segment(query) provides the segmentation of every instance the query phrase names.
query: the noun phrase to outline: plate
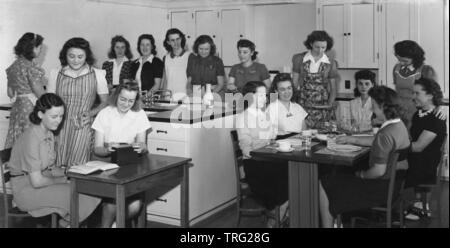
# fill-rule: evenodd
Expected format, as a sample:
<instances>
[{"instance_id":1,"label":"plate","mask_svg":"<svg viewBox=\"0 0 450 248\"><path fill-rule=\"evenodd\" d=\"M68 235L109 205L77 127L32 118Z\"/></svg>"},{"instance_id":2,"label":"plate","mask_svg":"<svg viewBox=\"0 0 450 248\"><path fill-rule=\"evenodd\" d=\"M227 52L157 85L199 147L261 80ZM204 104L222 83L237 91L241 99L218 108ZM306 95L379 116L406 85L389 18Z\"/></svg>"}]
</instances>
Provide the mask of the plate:
<instances>
[{"instance_id":1,"label":"plate","mask_svg":"<svg viewBox=\"0 0 450 248\"><path fill-rule=\"evenodd\" d=\"M322 141L327 141L327 135L325 134L317 134L316 133L315 138Z\"/></svg>"},{"instance_id":2,"label":"plate","mask_svg":"<svg viewBox=\"0 0 450 248\"><path fill-rule=\"evenodd\" d=\"M294 151L294 148L292 147L288 150L287 151L283 150L280 150L277 146L276 150L279 152L290 152Z\"/></svg>"},{"instance_id":3,"label":"plate","mask_svg":"<svg viewBox=\"0 0 450 248\"><path fill-rule=\"evenodd\" d=\"M336 144L326 147L330 150L340 152L354 152L359 151L363 148L362 147L351 145L339 144Z\"/></svg>"}]
</instances>

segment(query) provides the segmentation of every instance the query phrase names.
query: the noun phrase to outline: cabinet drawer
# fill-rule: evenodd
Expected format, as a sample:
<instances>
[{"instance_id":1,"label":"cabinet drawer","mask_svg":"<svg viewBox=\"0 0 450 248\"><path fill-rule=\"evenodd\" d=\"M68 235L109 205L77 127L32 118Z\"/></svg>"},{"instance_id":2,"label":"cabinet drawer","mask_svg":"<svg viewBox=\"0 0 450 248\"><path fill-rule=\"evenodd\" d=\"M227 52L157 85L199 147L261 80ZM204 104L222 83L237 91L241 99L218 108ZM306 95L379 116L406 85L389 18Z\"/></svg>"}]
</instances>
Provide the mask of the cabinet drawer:
<instances>
[{"instance_id":1,"label":"cabinet drawer","mask_svg":"<svg viewBox=\"0 0 450 248\"><path fill-rule=\"evenodd\" d=\"M182 141L186 141L188 132L189 129L184 126L169 123L155 122L151 122L152 127L152 131L148 136L149 139L168 140Z\"/></svg>"},{"instance_id":2,"label":"cabinet drawer","mask_svg":"<svg viewBox=\"0 0 450 248\"><path fill-rule=\"evenodd\" d=\"M148 140L148 149L149 153L154 154L183 157L189 157L188 148L188 144L184 142L176 141L153 140L152 140Z\"/></svg>"},{"instance_id":3,"label":"cabinet drawer","mask_svg":"<svg viewBox=\"0 0 450 248\"><path fill-rule=\"evenodd\" d=\"M180 186L177 186L170 191L158 198L147 206L147 213L160 216L178 219L180 219Z\"/></svg>"},{"instance_id":4,"label":"cabinet drawer","mask_svg":"<svg viewBox=\"0 0 450 248\"><path fill-rule=\"evenodd\" d=\"M4 124L5 122L7 126L9 124L10 116L10 111L6 111L0 110L0 123Z\"/></svg>"}]
</instances>

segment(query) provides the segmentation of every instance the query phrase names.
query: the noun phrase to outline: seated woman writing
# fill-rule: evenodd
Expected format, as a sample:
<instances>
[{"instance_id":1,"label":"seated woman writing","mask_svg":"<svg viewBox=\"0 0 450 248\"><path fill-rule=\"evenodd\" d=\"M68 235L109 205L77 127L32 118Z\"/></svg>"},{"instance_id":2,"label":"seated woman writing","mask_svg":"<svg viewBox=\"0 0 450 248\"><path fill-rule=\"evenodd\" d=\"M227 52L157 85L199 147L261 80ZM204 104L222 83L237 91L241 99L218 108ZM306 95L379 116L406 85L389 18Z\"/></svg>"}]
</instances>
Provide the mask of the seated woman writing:
<instances>
[{"instance_id":1,"label":"seated woman writing","mask_svg":"<svg viewBox=\"0 0 450 248\"><path fill-rule=\"evenodd\" d=\"M319 187L320 212L323 227L332 227L335 215L355 210L364 209L380 205L386 202L387 198L387 191L389 183L390 170L388 162L394 151L406 149L410 146L409 136L406 126L400 119L400 114L402 112L396 92L388 87L382 86L375 86L369 92L369 96L373 99L372 106L372 110L379 119L384 121L380 129L374 138L362 137L353 137L349 136L337 138L337 143L349 143L353 144L371 146L368 170L356 171L354 175L341 173L333 174L322 177ZM397 170L406 170L408 166L406 159L400 159L397 163ZM402 172L397 175L401 176Z\"/></svg>"},{"instance_id":2,"label":"seated woman writing","mask_svg":"<svg viewBox=\"0 0 450 248\"><path fill-rule=\"evenodd\" d=\"M119 85L109 99L109 106L100 111L93 123L92 127L95 131L95 136L94 155L101 157L108 157L118 143L125 143L132 144L136 152L143 153L147 151L146 144L146 131L151 128L150 123L144 111L140 106L140 100L139 87L136 82L127 82ZM110 202L105 202L103 211L102 224L103 227L111 227L114 221L115 215L115 204ZM134 216L138 213L142 206L142 202L136 197L132 197L126 200L131 202L128 209L128 217Z\"/></svg>"},{"instance_id":3,"label":"seated woman writing","mask_svg":"<svg viewBox=\"0 0 450 248\"><path fill-rule=\"evenodd\" d=\"M55 145L55 134L59 131L64 119L65 109L64 103L60 97L52 93L48 93L41 96L36 103L34 109L29 118L33 125L23 133L23 134L15 143L12 149L11 156L9 164L14 201L21 210L29 212L33 216L38 217L47 215L53 213L58 213L62 218L59 222L61 226L66 227L70 219L70 206L71 190L67 179L64 175L64 170L60 167L55 167L56 154ZM100 198L97 198L82 194L79 195L79 220L83 221L92 213L100 202Z\"/></svg>"},{"instance_id":4,"label":"seated woman writing","mask_svg":"<svg viewBox=\"0 0 450 248\"><path fill-rule=\"evenodd\" d=\"M236 121L239 144L243 154L244 171L250 188L257 199L261 201L265 208L272 211L273 216L275 213L275 207L281 205L280 210L280 217L284 217L288 203L288 170L287 161L264 161L252 159L250 155L251 150L257 149L269 144L276 136L276 132L268 119L264 110L266 103L266 87L264 83L259 81L250 81L244 85L243 89L244 99L244 112L238 115ZM267 224L269 228L274 226L274 219L269 219Z\"/></svg>"}]
</instances>

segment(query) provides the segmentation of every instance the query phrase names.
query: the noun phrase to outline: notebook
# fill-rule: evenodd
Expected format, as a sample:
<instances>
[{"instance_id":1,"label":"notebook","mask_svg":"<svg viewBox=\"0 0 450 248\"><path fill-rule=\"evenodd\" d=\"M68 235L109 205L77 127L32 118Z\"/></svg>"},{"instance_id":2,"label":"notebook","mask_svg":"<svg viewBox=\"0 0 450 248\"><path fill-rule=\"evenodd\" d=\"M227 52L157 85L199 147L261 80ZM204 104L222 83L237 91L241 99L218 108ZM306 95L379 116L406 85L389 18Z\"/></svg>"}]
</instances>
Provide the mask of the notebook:
<instances>
[{"instance_id":1,"label":"notebook","mask_svg":"<svg viewBox=\"0 0 450 248\"><path fill-rule=\"evenodd\" d=\"M67 172L71 172L85 175L100 171L104 171L114 169L119 167L117 164L100 161L90 161L83 165L79 165L71 166Z\"/></svg>"}]
</instances>

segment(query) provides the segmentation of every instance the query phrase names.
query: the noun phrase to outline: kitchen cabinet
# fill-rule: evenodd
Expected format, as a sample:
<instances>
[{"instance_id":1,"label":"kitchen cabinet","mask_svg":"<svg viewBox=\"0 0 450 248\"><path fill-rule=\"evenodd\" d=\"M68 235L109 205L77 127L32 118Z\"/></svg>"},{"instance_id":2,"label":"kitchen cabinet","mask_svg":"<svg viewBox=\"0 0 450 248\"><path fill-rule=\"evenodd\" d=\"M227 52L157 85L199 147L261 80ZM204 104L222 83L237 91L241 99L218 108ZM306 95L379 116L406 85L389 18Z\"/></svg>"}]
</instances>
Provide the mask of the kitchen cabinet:
<instances>
[{"instance_id":1,"label":"kitchen cabinet","mask_svg":"<svg viewBox=\"0 0 450 248\"><path fill-rule=\"evenodd\" d=\"M343 1L319 0L316 2L317 12L317 29L327 31L329 35L333 37L334 41L334 49L336 53L336 59L340 68L378 68L379 47L378 45L379 21L378 6L375 1Z\"/></svg>"},{"instance_id":2,"label":"kitchen cabinet","mask_svg":"<svg viewBox=\"0 0 450 248\"><path fill-rule=\"evenodd\" d=\"M176 10L169 10L168 18L170 19L170 27L180 29L186 36L187 42L187 46L191 49L197 37L205 34L211 36L216 46L217 56L221 57L225 66L230 66L237 62L236 49L236 44L239 39L244 37L245 28L244 19L244 7L230 7L226 8L219 8Z\"/></svg>"},{"instance_id":3,"label":"kitchen cabinet","mask_svg":"<svg viewBox=\"0 0 450 248\"><path fill-rule=\"evenodd\" d=\"M151 154L157 154L192 158L193 167L189 168L189 215L190 225L202 220L234 203L236 195L236 186L234 170L234 160L230 133L231 129L225 127L224 123L233 121L234 115L223 117L191 124L182 124L158 121L151 121L152 132L148 134L148 149ZM180 187L177 186L148 205L147 210L147 219L173 225L180 225ZM211 126L216 128L206 128Z\"/></svg>"},{"instance_id":4,"label":"kitchen cabinet","mask_svg":"<svg viewBox=\"0 0 450 248\"><path fill-rule=\"evenodd\" d=\"M9 125L10 111L8 110L0 110L0 150L3 150L4 148L5 143L8 131Z\"/></svg>"}]
</instances>

